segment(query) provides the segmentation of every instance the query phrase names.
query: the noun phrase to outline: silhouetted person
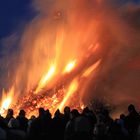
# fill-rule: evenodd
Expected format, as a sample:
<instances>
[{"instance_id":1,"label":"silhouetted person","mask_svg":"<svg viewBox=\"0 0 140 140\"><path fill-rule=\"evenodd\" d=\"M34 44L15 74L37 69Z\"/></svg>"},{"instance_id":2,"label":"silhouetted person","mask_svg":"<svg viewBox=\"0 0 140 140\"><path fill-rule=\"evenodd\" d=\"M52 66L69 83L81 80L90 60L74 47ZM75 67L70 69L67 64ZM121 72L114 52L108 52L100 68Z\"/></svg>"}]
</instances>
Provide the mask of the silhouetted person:
<instances>
[{"instance_id":1,"label":"silhouetted person","mask_svg":"<svg viewBox=\"0 0 140 140\"><path fill-rule=\"evenodd\" d=\"M118 119L116 119L112 124L112 125L109 135L110 133L110 140L125 140L125 136L124 136L121 128L121 124L120 124Z\"/></svg>"},{"instance_id":2,"label":"silhouetted person","mask_svg":"<svg viewBox=\"0 0 140 140\"><path fill-rule=\"evenodd\" d=\"M29 140L32 139L37 140L45 138L44 137L44 126L46 125L43 120L44 120L45 110L43 108L39 108L38 112L39 110L39 116L30 123L30 127L28 129L28 138Z\"/></svg>"},{"instance_id":3,"label":"silhouetted person","mask_svg":"<svg viewBox=\"0 0 140 140\"><path fill-rule=\"evenodd\" d=\"M111 131L113 123L113 119L110 117L109 112L107 109L105 109L101 110L99 113L98 111L97 118L97 122L94 129L94 133L97 140L108 139L108 136L112 134L110 134L111 132Z\"/></svg>"},{"instance_id":4,"label":"silhouetted person","mask_svg":"<svg viewBox=\"0 0 140 140\"><path fill-rule=\"evenodd\" d=\"M63 134L65 131L65 129L66 125L70 119L70 107L66 106L64 109L63 123L63 131L64 129Z\"/></svg>"},{"instance_id":5,"label":"silhouetted person","mask_svg":"<svg viewBox=\"0 0 140 140\"><path fill-rule=\"evenodd\" d=\"M40 138L40 132L41 134L39 122L38 123L37 119L36 119L32 121L28 130L28 140L33 140L31 139L35 140L39 140Z\"/></svg>"},{"instance_id":6,"label":"silhouetted person","mask_svg":"<svg viewBox=\"0 0 140 140\"><path fill-rule=\"evenodd\" d=\"M6 132L7 128L8 128L6 123L3 117L0 115L0 140L6 140L7 139L7 135Z\"/></svg>"},{"instance_id":7,"label":"silhouetted person","mask_svg":"<svg viewBox=\"0 0 140 140\"><path fill-rule=\"evenodd\" d=\"M49 110L47 109L45 112L44 118L45 116L44 120L45 126L44 125L44 130L46 137L45 135L46 138L51 140L53 134L52 121L52 116Z\"/></svg>"},{"instance_id":8,"label":"silhouetted person","mask_svg":"<svg viewBox=\"0 0 140 140\"><path fill-rule=\"evenodd\" d=\"M54 132L54 136L53 139L57 139L55 138L63 140L64 138L64 115L60 112L59 108L58 111L57 109L54 115L53 122L52 126L53 125L52 127Z\"/></svg>"},{"instance_id":9,"label":"silhouetted person","mask_svg":"<svg viewBox=\"0 0 140 140\"><path fill-rule=\"evenodd\" d=\"M19 115L17 117L18 122L19 120L20 127L18 127L22 130L27 131L28 123L28 119L25 117L26 113L24 110L20 110Z\"/></svg>"},{"instance_id":10,"label":"silhouetted person","mask_svg":"<svg viewBox=\"0 0 140 140\"><path fill-rule=\"evenodd\" d=\"M75 119L80 115L77 109L73 109L70 113L70 119L66 125L64 137L65 140L72 140L76 139L75 125Z\"/></svg>"},{"instance_id":11,"label":"silhouetted person","mask_svg":"<svg viewBox=\"0 0 140 140\"><path fill-rule=\"evenodd\" d=\"M12 117L13 118L14 118L13 115L14 114L13 109L8 109L7 114L5 119L7 124L8 124L8 123Z\"/></svg>"},{"instance_id":12,"label":"silhouetted person","mask_svg":"<svg viewBox=\"0 0 140 140\"><path fill-rule=\"evenodd\" d=\"M0 127L3 129L7 129L7 125L5 120L0 114Z\"/></svg>"},{"instance_id":13,"label":"silhouetted person","mask_svg":"<svg viewBox=\"0 0 140 140\"><path fill-rule=\"evenodd\" d=\"M140 121L140 117L136 110L135 111L135 106L131 104L131 105L128 106L128 111L129 113L126 117L125 121L125 125L130 135L130 139L132 139L136 134Z\"/></svg>"},{"instance_id":14,"label":"silhouetted person","mask_svg":"<svg viewBox=\"0 0 140 140\"><path fill-rule=\"evenodd\" d=\"M36 118L33 114L29 120L28 119L28 123L27 132L29 133L31 126L33 122L33 120L34 122Z\"/></svg>"},{"instance_id":15,"label":"silhouetted person","mask_svg":"<svg viewBox=\"0 0 140 140\"><path fill-rule=\"evenodd\" d=\"M64 109L64 118L66 122L64 123L67 123L69 121L70 117L70 107L66 106Z\"/></svg>"},{"instance_id":16,"label":"silhouetted person","mask_svg":"<svg viewBox=\"0 0 140 140\"><path fill-rule=\"evenodd\" d=\"M125 127L125 122L126 116L123 114L121 114L120 117L121 118L117 120L117 122L121 127L122 135L123 133L124 137L128 138L126 137L128 137L128 131Z\"/></svg>"},{"instance_id":17,"label":"silhouetted person","mask_svg":"<svg viewBox=\"0 0 140 140\"><path fill-rule=\"evenodd\" d=\"M48 120L52 119L52 115L49 110L48 108L45 112L45 117L46 115L47 119L50 119Z\"/></svg>"},{"instance_id":18,"label":"silhouetted person","mask_svg":"<svg viewBox=\"0 0 140 140\"><path fill-rule=\"evenodd\" d=\"M7 136L6 131L2 128L0 126L0 140L7 140Z\"/></svg>"},{"instance_id":19,"label":"silhouetted person","mask_svg":"<svg viewBox=\"0 0 140 140\"><path fill-rule=\"evenodd\" d=\"M120 119L124 121L126 117L124 114L120 114Z\"/></svg>"},{"instance_id":20,"label":"silhouetted person","mask_svg":"<svg viewBox=\"0 0 140 140\"><path fill-rule=\"evenodd\" d=\"M85 115L86 114L82 114L80 115L76 118L75 119L75 129L76 139L88 140L92 140L92 135L93 129L92 124L90 118Z\"/></svg>"},{"instance_id":21,"label":"silhouetted person","mask_svg":"<svg viewBox=\"0 0 140 140\"><path fill-rule=\"evenodd\" d=\"M20 125L18 120L14 118L11 118L8 124L9 129L7 133L7 139L10 140L24 140L26 137L26 133L22 130L19 129Z\"/></svg>"},{"instance_id":22,"label":"silhouetted person","mask_svg":"<svg viewBox=\"0 0 140 140\"><path fill-rule=\"evenodd\" d=\"M140 140L140 124L139 124L137 132L137 140Z\"/></svg>"},{"instance_id":23,"label":"silhouetted person","mask_svg":"<svg viewBox=\"0 0 140 140\"><path fill-rule=\"evenodd\" d=\"M109 110L108 109L104 109L102 113L103 115L103 121L106 127L106 133L109 134L110 133L110 129L111 129L113 123L113 119L110 117Z\"/></svg>"},{"instance_id":24,"label":"silhouetted person","mask_svg":"<svg viewBox=\"0 0 140 140\"><path fill-rule=\"evenodd\" d=\"M94 111L92 111L87 107L85 108L84 109L82 113L82 115L86 117L89 121L91 125L91 131L90 129L91 132L89 133L93 134L93 130L96 123L97 123L97 119L95 114L92 112Z\"/></svg>"}]
</instances>

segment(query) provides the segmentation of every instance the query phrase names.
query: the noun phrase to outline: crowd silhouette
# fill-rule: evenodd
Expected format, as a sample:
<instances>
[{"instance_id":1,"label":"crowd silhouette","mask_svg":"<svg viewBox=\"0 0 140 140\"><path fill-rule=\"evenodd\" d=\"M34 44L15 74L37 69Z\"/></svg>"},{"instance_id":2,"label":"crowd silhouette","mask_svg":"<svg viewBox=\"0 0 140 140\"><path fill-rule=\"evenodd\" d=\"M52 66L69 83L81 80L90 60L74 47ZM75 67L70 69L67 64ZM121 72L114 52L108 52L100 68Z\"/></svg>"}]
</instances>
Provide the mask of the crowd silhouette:
<instances>
[{"instance_id":1,"label":"crowd silhouette","mask_svg":"<svg viewBox=\"0 0 140 140\"><path fill-rule=\"evenodd\" d=\"M124 114L120 114L120 118L118 118L114 120L110 117L109 111L107 109L103 109L95 113L87 107L83 109L81 114L77 109L73 109L71 110L67 105L64 109L64 113L62 114L58 109L55 113L53 117L49 110L44 110L44 108L39 108L38 113L39 113L38 117L33 116L29 119L26 118L26 113L24 110L20 110L18 115L15 119L14 115L14 111L12 109L8 109L6 117L4 119L1 115L0 118L0 140L58 140L113 140L140 140L140 116L138 112L136 111L135 106L131 104L131 105L128 106L128 114L125 116Z\"/></svg>"}]
</instances>

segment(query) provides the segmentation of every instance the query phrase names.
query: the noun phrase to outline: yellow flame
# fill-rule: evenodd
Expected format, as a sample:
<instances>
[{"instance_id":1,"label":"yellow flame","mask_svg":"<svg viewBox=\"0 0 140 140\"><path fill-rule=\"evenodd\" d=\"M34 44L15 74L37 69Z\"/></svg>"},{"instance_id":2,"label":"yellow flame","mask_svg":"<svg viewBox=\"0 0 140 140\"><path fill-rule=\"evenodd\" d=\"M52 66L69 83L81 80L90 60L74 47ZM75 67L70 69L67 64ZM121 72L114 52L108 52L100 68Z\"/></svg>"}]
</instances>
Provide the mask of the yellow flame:
<instances>
[{"instance_id":1,"label":"yellow flame","mask_svg":"<svg viewBox=\"0 0 140 140\"><path fill-rule=\"evenodd\" d=\"M76 91L78 87L78 80L76 79L74 79L71 83L68 89L68 91L66 95L61 103L59 107L59 108L61 112L64 107L70 96L75 92L76 92Z\"/></svg>"},{"instance_id":2,"label":"yellow flame","mask_svg":"<svg viewBox=\"0 0 140 140\"><path fill-rule=\"evenodd\" d=\"M102 60L99 60L87 69L86 70L83 74L82 76L84 77L88 77L92 72L94 70L98 67L101 61Z\"/></svg>"},{"instance_id":3,"label":"yellow flame","mask_svg":"<svg viewBox=\"0 0 140 140\"><path fill-rule=\"evenodd\" d=\"M52 77L54 75L55 71L55 67L56 66L52 65L49 70L48 73L45 74L41 79L35 92L36 93L38 93L47 83Z\"/></svg>"},{"instance_id":4,"label":"yellow flame","mask_svg":"<svg viewBox=\"0 0 140 140\"><path fill-rule=\"evenodd\" d=\"M1 105L0 114L4 114L5 110L7 110L10 106L11 105L14 94L14 87L13 87L6 93L3 89L2 97L2 101Z\"/></svg>"},{"instance_id":5,"label":"yellow flame","mask_svg":"<svg viewBox=\"0 0 140 140\"><path fill-rule=\"evenodd\" d=\"M85 108L85 105L83 104L80 106L82 110Z\"/></svg>"},{"instance_id":6,"label":"yellow flame","mask_svg":"<svg viewBox=\"0 0 140 140\"><path fill-rule=\"evenodd\" d=\"M76 60L72 60L74 61L69 62L64 69L63 73L67 73L71 72L74 68L76 64Z\"/></svg>"}]
</instances>

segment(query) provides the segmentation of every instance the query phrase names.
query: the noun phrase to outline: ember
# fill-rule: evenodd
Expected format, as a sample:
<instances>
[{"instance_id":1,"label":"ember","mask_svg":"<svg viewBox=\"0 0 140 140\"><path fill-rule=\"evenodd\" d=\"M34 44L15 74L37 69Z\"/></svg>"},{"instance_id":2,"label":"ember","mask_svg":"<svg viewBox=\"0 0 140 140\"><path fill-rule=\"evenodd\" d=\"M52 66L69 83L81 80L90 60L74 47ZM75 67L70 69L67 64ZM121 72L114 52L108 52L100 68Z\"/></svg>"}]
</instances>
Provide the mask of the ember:
<instances>
[{"instance_id":1,"label":"ember","mask_svg":"<svg viewBox=\"0 0 140 140\"><path fill-rule=\"evenodd\" d=\"M50 113L54 113L54 111L56 111L57 106L58 106L62 99L64 94L64 89L62 88L63 89L58 89L52 96L48 96L49 92L47 91L44 93L40 95L37 95L33 93L29 93L25 96L22 98L20 98L16 104L11 106L15 111L15 115L18 114L18 110L23 109L27 112L28 116L27 116L28 118L32 116L33 115L37 116L38 114L38 109L41 107L45 108L43 109L48 109L52 112Z\"/></svg>"}]
</instances>

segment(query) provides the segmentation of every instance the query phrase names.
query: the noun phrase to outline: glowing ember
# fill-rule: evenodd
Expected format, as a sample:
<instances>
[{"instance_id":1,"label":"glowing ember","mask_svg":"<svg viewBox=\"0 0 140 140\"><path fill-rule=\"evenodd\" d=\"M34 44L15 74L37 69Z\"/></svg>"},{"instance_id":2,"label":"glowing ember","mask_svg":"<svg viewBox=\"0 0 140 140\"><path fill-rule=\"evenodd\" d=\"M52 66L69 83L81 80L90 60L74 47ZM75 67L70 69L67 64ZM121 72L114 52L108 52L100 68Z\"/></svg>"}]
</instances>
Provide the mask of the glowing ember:
<instances>
[{"instance_id":1,"label":"glowing ember","mask_svg":"<svg viewBox=\"0 0 140 140\"><path fill-rule=\"evenodd\" d=\"M14 113L15 115L18 114L19 109L24 109L26 111L27 115L28 119L29 118L33 115L38 116L38 110L41 106L42 107L45 109L49 109L52 114L54 114L54 113L58 107L62 100L65 93L65 91L63 87L58 87L55 91L53 90L44 92L46 93L41 94L37 94L29 93L25 96L24 97L19 99L16 105L13 105L12 108L14 108ZM50 95L48 95L52 92L54 94Z\"/></svg>"},{"instance_id":2,"label":"glowing ember","mask_svg":"<svg viewBox=\"0 0 140 140\"><path fill-rule=\"evenodd\" d=\"M78 87L78 80L76 79L74 79L71 83L69 87L66 95L61 103L59 107L59 108L61 112L64 107L70 96L75 92L76 92L76 91Z\"/></svg>"},{"instance_id":3,"label":"glowing ember","mask_svg":"<svg viewBox=\"0 0 140 140\"><path fill-rule=\"evenodd\" d=\"M66 65L66 66L63 73L67 73L71 72L74 68L76 64L76 60L72 61Z\"/></svg>"},{"instance_id":4,"label":"glowing ember","mask_svg":"<svg viewBox=\"0 0 140 140\"><path fill-rule=\"evenodd\" d=\"M81 106L82 111L85 107L85 105L83 103Z\"/></svg>"},{"instance_id":5,"label":"glowing ember","mask_svg":"<svg viewBox=\"0 0 140 140\"><path fill-rule=\"evenodd\" d=\"M54 65L52 66L51 67L48 72L48 73L44 75L40 81L36 90L35 93L38 93L47 83L51 78L53 75L55 71L55 66Z\"/></svg>"}]
</instances>

